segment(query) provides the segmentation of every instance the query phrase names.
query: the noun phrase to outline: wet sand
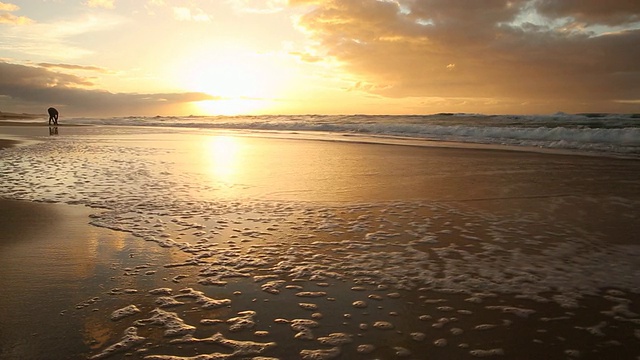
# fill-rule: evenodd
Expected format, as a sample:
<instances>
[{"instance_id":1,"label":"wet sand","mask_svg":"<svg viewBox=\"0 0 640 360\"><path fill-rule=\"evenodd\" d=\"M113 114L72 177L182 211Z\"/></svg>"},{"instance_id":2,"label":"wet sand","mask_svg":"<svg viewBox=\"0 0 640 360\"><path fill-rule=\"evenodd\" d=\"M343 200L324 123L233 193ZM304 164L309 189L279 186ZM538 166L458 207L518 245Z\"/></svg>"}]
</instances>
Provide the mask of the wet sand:
<instances>
[{"instance_id":1,"label":"wet sand","mask_svg":"<svg viewBox=\"0 0 640 360\"><path fill-rule=\"evenodd\" d=\"M104 297L104 289L127 284L126 280L118 277L121 267L133 262L129 254L154 253L152 249L140 249L144 242L132 242L123 234L88 225L88 216L96 211L82 206L35 203L22 201L0 200L0 294L0 359L84 359L92 348L109 337L112 331L108 319L103 319L95 309L117 306ZM146 257L142 256L134 261L136 265ZM80 312L82 304L86 304L86 311Z\"/></svg>"},{"instance_id":2,"label":"wet sand","mask_svg":"<svg viewBox=\"0 0 640 360\"><path fill-rule=\"evenodd\" d=\"M31 134L39 143L2 154L3 197L22 201L2 201L0 260L1 358L37 359L48 353L54 358L173 359L208 354L212 358L270 358L368 359L474 358L561 359L636 358L640 353L638 214L640 165L636 161L470 149L423 148L235 136L219 133L91 129L82 136ZM34 200L76 205L34 203Z\"/></svg>"},{"instance_id":3,"label":"wet sand","mask_svg":"<svg viewBox=\"0 0 640 360\"><path fill-rule=\"evenodd\" d=\"M15 145L19 142L18 141L14 141L5 139L0 139L0 149L10 147Z\"/></svg>"},{"instance_id":4,"label":"wet sand","mask_svg":"<svg viewBox=\"0 0 640 360\"><path fill-rule=\"evenodd\" d=\"M74 266L68 261L76 255L81 259L72 259L76 262L90 263L93 259L85 255L90 246L80 240L95 230L86 225L86 215L77 217L63 205L47 205L24 202L1 200L0 205L0 285L2 291L0 298L0 357L4 359L29 359L46 358L50 354L64 354L67 346L72 353L84 348L82 338L76 335L80 324L62 315L68 308L81 284L80 277L72 275ZM62 285L68 280L69 284Z\"/></svg>"}]
</instances>

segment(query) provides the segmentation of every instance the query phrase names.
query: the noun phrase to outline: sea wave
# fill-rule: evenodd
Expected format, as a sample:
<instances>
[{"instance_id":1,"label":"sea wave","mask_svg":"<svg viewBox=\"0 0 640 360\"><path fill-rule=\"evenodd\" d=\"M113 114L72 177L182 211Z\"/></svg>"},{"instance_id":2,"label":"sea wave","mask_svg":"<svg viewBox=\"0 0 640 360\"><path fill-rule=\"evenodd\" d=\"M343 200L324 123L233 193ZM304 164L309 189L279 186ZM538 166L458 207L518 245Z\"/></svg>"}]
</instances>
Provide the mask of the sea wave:
<instances>
[{"instance_id":1,"label":"sea wave","mask_svg":"<svg viewBox=\"0 0 640 360\"><path fill-rule=\"evenodd\" d=\"M86 124L142 126L260 131L324 132L340 134L357 134L365 136L386 137L397 137L428 140L533 147L549 149L575 150L596 153L636 157L640 157L640 119L637 115L601 114L584 114L574 115L561 113L552 115L518 115L447 114L402 116L384 115L357 115L341 116L321 115L269 116L159 117L78 118L69 120L76 123Z\"/></svg>"}]
</instances>

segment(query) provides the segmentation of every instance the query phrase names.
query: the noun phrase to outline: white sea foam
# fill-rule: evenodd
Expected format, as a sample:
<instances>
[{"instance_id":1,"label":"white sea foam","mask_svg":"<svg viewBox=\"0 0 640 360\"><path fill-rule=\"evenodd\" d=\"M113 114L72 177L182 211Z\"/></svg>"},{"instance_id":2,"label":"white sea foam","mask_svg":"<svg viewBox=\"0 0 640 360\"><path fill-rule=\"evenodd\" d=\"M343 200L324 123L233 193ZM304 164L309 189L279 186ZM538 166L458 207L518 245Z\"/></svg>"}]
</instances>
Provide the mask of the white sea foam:
<instances>
[{"instance_id":1,"label":"white sea foam","mask_svg":"<svg viewBox=\"0 0 640 360\"><path fill-rule=\"evenodd\" d=\"M152 315L150 318L138 320L133 323L137 326L156 325L164 327L164 336L168 337L183 336L195 332L196 328L193 326L186 324L183 319L180 318L176 312L168 312L158 308L152 311Z\"/></svg>"},{"instance_id":2,"label":"white sea foam","mask_svg":"<svg viewBox=\"0 0 640 360\"><path fill-rule=\"evenodd\" d=\"M119 309L115 311L111 314L111 320L116 321L120 320L127 317L140 313L140 310L134 305L130 305L123 308Z\"/></svg>"},{"instance_id":3,"label":"white sea foam","mask_svg":"<svg viewBox=\"0 0 640 360\"><path fill-rule=\"evenodd\" d=\"M236 332L248 329L252 329L255 325L255 318L256 312L254 311L249 310L245 311L239 312L237 317L231 318L227 320L228 325L230 323L229 330L233 332Z\"/></svg>"},{"instance_id":4,"label":"white sea foam","mask_svg":"<svg viewBox=\"0 0 640 360\"><path fill-rule=\"evenodd\" d=\"M120 353L125 352L140 344L146 340L145 338L138 335L136 327L130 327L125 330L124 337L118 342L106 348L100 352L88 358L91 360L96 360L108 358L116 354Z\"/></svg>"},{"instance_id":5,"label":"white sea foam","mask_svg":"<svg viewBox=\"0 0 640 360\"><path fill-rule=\"evenodd\" d=\"M212 344L216 344L234 351L230 354L213 353L202 357L194 357L194 359L207 358L209 355L211 359L228 358L239 357L237 358L259 355L272 348L278 345L274 342L263 343L251 341L244 341L225 338L221 333L217 333L207 338L196 338L191 335L187 335L183 337L172 340L172 343L179 344L195 344L199 343ZM168 359L172 357L154 356L146 357L144 359Z\"/></svg>"}]
</instances>

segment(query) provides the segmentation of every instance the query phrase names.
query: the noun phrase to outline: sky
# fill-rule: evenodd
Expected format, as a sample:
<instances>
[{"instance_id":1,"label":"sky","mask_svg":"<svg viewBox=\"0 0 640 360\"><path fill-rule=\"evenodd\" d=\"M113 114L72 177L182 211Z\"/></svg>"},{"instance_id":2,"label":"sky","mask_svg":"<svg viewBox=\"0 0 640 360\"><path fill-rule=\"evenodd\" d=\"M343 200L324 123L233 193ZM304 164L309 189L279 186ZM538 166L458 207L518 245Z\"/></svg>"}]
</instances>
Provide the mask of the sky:
<instances>
[{"instance_id":1,"label":"sky","mask_svg":"<svg viewBox=\"0 0 640 360\"><path fill-rule=\"evenodd\" d=\"M640 1L634 0L74 0L0 0L0 112L44 113L49 106L57 107L62 116L250 115L275 114L431 114L441 112L499 114L534 114L598 112L640 113Z\"/></svg>"}]
</instances>

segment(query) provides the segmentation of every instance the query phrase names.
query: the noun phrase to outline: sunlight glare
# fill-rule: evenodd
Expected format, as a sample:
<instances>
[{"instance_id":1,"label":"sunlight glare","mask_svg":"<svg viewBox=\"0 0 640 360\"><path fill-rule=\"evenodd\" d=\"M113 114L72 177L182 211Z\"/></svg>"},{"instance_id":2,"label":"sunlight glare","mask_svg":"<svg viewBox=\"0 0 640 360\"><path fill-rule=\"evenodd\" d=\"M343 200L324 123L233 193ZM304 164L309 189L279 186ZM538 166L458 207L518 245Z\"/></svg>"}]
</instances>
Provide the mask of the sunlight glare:
<instances>
[{"instance_id":1,"label":"sunlight glare","mask_svg":"<svg viewBox=\"0 0 640 360\"><path fill-rule=\"evenodd\" d=\"M261 99L251 99L239 98L237 99L225 99L201 101L193 103L195 108L195 113L200 114L209 115L213 114L218 115L232 115L253 114L263 109L268 106L268 101Z\"/></svg>"},{"instance_id":2,"label":"sunlight glare","mask_svg":"<svg viewBox=\"0 0 640 360\"><path fill-rule=\"evenodd\" d=\"M204 143L205 147L205 156L208 167L208 171L215 181L229 184L233 182L238 169L238 158L239 146L238 141L235 137L229 136L214 136Z\"/></svg>"},{"instance_id":3,"label":"sunlight glare","mask_svg":"<svg viewBox=\"0 0 640 360\"><path fill-rule=\"evenodd\" d=\"M286 85L288 69L284 64L278 63L274 56L235 48L216 47L215 50L200 50L191 54L178 67L177 81L187 90L206 93L220 98L194 103L201 114L216 115L231 115L246 114L258 111L267 107Z\"/></svg>"}]
</instances>

